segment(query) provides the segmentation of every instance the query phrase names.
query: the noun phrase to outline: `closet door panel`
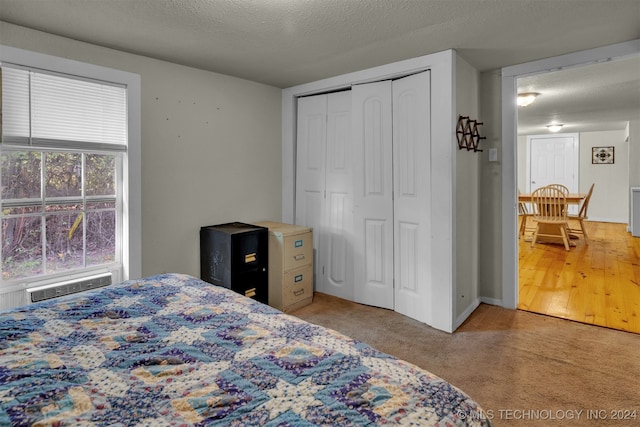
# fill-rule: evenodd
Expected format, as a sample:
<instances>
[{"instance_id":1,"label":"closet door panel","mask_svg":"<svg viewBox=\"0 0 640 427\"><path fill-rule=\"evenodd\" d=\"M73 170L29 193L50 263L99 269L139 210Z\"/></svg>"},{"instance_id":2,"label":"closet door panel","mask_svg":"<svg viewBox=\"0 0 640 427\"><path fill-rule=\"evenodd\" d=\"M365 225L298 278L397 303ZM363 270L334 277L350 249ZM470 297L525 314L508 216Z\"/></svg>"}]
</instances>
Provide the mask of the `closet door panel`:
<instances>
[{"instance_id":1,"label":"closet door panel","mask_svg":"<svg viewBox=\"0 0 640 427\"><path fill-rule=\"evenodd\" d=\"M393 277L393 204L392 161L392 104L391 81L380 82L354 86L352 92L353 136L354 158L353 164L354 178L354 208L353 212L354 226L354 299L357 302L390 309L394 308Z\"/></svg>"},{"instance_id":2,"label":"closet door panel","mask_svg":"<svg viewBox=\"0 0 640 427\"><path fill-rule=\"evenodd\" d=\"M352 218L353 202L352 165L351 116L351 91L328 94L327 117L326 163L326 194L324 210L324 228L323 239L319 244L319 259L321 276L318 276L317 289L322 292L353 301L353 253L351 240L353 233L353 222Z\"/></svg>"},{"instance_id":3,"label":"closet door panel","mask_svg":"<svg viewBox=\"0 0 640 427\"><path fill-rule=\"evenodd\" d=\"M431 193L430 146L431 144L429 71L393 81L393 106L394 210L395 310L412 318L430 324L431 266Z\"/></svg>"},{"instance_id":4,"label":"closet door panel","mask_svg":"<svg viewBox=\"0 0 640 427\"><path fill-rule=\"evenodd\" d=\"M396 267L396 275L395 286L405 292L410 292L417 294L419 285L418 280L418 266L421 260L418 258L419 248L418 243L420 239L419 233L420 229L418 224L403 222L398 222L398 232L395 236L397 243L397 252L396 257L400 263Z\"/></svg>"},{"instance_id":5,"label":"closet door panel","mask_svg":"<svg viewBox=\"0 0 640 427\"><path fill-rule=\"evenodd\" d=\"M296 187L295 224L313 227L314 248L318 248L323 234L323 218L326 166L325 164L326 150L327 121L326 117L327 109L327 94L310 97L298 98L297 145ZM314 251L314 275L318 278L319 266L317 251Z\"/></svg>"}]
</instances>

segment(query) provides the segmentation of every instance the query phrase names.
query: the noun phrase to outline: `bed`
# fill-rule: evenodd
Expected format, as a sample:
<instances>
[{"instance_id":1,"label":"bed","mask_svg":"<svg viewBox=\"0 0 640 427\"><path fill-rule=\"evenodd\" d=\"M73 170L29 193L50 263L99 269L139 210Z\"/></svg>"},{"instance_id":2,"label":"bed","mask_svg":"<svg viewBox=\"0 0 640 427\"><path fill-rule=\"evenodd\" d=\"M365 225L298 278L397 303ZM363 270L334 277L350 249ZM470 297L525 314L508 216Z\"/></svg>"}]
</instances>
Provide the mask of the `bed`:
<instances>
[{"instance_id":1,"label":"bed","mask_svg":"<svg viewBox=\"0 0 640 427\"><path fill-rule=\"evenodd\" d=\"M311 324L228 290L187 275L167 274L121 283L89 292L50 300L0 313L0 425L31 426L160 426L248 425L287 426L336 425L342 426L393 425L485 426L490 424L481 408L468 396L452 385L430 373L331 330Z\"/></svg>"}]
</instances>

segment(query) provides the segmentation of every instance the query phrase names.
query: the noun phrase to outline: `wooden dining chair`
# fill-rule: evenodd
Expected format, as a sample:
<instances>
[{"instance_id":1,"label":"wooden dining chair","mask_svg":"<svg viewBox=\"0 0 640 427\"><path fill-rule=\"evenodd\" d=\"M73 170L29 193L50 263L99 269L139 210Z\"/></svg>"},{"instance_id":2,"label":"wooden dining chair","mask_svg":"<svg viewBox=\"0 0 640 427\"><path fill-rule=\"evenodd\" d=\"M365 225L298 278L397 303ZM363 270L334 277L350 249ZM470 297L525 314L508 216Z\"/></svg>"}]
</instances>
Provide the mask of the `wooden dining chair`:
<instances>
[{"instance_id":1,"label":"wooden dining chair","mask_svg":"<svg viewBox=\"0 0 640 427\"><path fill-rule=\"evenodd\" d=\"M584 235L585 244L588 244L588 236L584 224L584 220L588 219L587 213L588 209L589 202L594 189L595 183L593 183L590 188L587 194L583 200L577 215L569 214L568 217L569 220L577 220L578 222L579 228L570 228L569 231L576 234L580 233Z\"/></svg>"},{"instance_id":2,"label":"wooden dining chair","mask_svg":"<svg viewBox=\"0 0 640 427\"><path fill-rule=\"evenodd\" d=\"M566 204L566 199L565 195L561 189L547 186L536 189L532 194L533 219L536 223L536 227L532 239L531 247L534 247L539 237L557 238L561 238L566 250L570 251L570 246L568 232L568 224ZM554 234L552 232L557 230Z\"/></svg>"},{"instance_id":3,"label":"wooden dining chair","mask_svg":"<svg viewBox=\"0 0 640 427\"><path fill-rule=\"evenodd\" d=\"M568 194L569 194L569 188L566 186L562 184L550 184L545 187L555 188L561 190L565 196Z\"/></svg>"},{"instance_id":4,"label":"wooden dining chair","mask_svg":"<svg viewBox=\"0 0 640 427\"><path fill-rule=\"evenodd\" d=\"M566 197L568 195L570 191L568 187L562 184L553 183L553 184L546 185L548 186L546 187L554 188L558 189L563 192L563 193Z\"/></svg>"}]
</instances>

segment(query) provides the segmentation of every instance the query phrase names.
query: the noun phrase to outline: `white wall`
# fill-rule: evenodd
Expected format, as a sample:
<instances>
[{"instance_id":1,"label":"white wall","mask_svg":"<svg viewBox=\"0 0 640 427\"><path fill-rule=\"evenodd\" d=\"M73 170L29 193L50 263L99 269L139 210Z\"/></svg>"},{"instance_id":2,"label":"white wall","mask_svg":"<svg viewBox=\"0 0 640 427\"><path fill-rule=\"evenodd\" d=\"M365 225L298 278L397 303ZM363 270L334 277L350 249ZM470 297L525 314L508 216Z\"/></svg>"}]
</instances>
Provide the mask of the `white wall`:
<instances>
[{"instance_id":1,"label":"white wall","mask_svg":"<svg viewBox=\"0 0 640 427\"><path fill-rule=\"evenodd\" d=\"M105 48L5 23L0 21L0 39L5 45L141 74L142 101L142 272L144 276L165 272L179 272L199 276L199 230L201 226L232 221L280 220L282 212L281 186L281 90L275 87Z\"/></svg>"},{"instance_id":2,"label":"white wall","mask_svg":"<svg viewBox=\"0 0 640 427\"><path fill-rule=\"evenodd\" d=\"M627 223L629 208L629 168L628 143L624 141L624 130L614 131L588 132L580 133L580 192L587 192L592 183L596 183L589 205L588 214L589 220L593 221ZM592 164L592 148L602 146L614 146L614 164Z\"/></svg>"},{"instance_id":3,"label":"white wall","mask_svg":"<svg viewBox=\"0 0 640 427\"><path fill-rule=\"evenodd\" d=\"M474 309L478 300L478 256L479 234L479 195L480 191L479 178L479 161L487 161L488 152L485 141L481 140L479 147L483 152L477 152L457 149L456 154L455 194L456 200L456 219L455 223L456 255L455 261L456 281L455 312L457 316L461 316L465 311ZM456 107L458 116L466 116L482 122L479 116L479 72L456 54ZM484 135L482 125L479 134Z\"/></svg>"},{"instance_id":4,"label":"white wall","mask_svg":"<svg viewBox=\"0 0 640 427\"><path fill-rule=\"evenodd\" d=\"M637 120L633 120L629 122L628 159L640 159L640 118ZM640 165L637 163L631 163L629 169L629 187L640 187Z\"/></svg>"},{"instance_id":5,"label":"white wall","mask_svg":"<svg viewBox=\"0 0 640 427\"><path fill-rule=\"evenodd\" d=\"M628 155L629 159L640 159L640 119L630 121L629 124ZM629 169L629 181L628 179L629 188L640 187L640 166L636 163L631 163ZM629 214L630 221L632 216L631 210L634 206L631 202L631 193L629 190ZM631 224L629 224L628 230L631 231Z\"/></svg>"},{"instance_id":6,"label":"white wall","mask_svg":"<svg viewBox=\"0 0 640 427\"><path fill-rule=\"evenodd\" d=\"M526 192L526 185L527 151L527 135L517 135L517 175L518 189L522 192Z\"/></svg>"},{"instance_id":7,"label":"white wall","mask_svg":"<svg viewBox=\"0 0 640 427\"><path fill-rule=\"evenodd\" d=\"M498 162L482 162L480 166L480 221L479 270L479 290L484 302L502 304L502 266L501 262L502 254L501 241L502 211L502 200L501 196L503 155L501 148L501 141L502 115L500 99L501 95L501 76L500 71L495 71L481 73L481 105L480 110L484 123L483 130L486 136L486 150L495 147L498 151Z\"/></svg>"}]
</instances>

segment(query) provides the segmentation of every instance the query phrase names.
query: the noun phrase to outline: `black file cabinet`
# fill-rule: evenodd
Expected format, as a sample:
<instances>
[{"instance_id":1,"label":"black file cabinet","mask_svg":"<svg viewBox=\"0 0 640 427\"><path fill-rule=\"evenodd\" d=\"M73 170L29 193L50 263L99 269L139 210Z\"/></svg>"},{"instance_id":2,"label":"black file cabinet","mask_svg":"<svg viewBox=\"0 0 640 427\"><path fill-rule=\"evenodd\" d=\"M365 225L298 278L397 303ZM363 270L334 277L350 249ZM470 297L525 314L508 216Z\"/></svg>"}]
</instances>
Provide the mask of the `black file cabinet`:
<instances>
[{"instance_id":1,"label":"black file cabinet","mask_svg":"<svg viewBox=\"0 0 640 427\"><path fill-rule=\"evenodd\" d=\"M210 283L228 288L238 293L268 304L268 229L264 227L237 222L201 227L200 234L200 245L201 279Z\"/></svg>"}]
</instances>

